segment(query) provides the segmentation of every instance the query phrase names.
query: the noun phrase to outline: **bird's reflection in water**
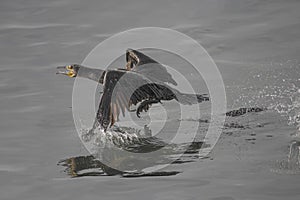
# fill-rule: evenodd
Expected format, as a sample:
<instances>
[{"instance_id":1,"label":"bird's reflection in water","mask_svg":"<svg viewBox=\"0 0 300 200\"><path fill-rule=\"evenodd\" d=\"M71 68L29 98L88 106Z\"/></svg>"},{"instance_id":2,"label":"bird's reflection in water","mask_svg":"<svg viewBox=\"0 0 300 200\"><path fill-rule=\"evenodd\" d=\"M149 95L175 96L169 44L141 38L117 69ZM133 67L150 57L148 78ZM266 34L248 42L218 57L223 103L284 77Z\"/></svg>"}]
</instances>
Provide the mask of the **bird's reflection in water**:
<instances>
[{"instance_id":1,"label":"bird's reflection in water","mask_svg":"<svg viewBox=\"0 0 300 200\"><path fill-rule=\"evenodd\" d=\"M169 164L173 165L177 165L190 162L193 162L199 158L199 150L207 145L200 141L196 141L188 143L174 144L168 144L168 145L158 138L151 136L151 130L145 125L144 132L146 137L139 137L137 142L125 145L122 145L122 149L105 147L105 151L101 146L102 151L98 154L85 156L76 156L61 160L58 165L65 167L65 171L70 177L95 176L105 176L120 175L124 177L158 176L169 176L178 174L180 171L161 171L145 172L141 170L150 166ZM133 156L127 152L135 153ZM157 150L161 150L163 147L164 149L156 153ZM116 129L121 132L120 128ZM123 169L121 171L117 169ZM106 164L109 163L109 166Z\"/></svg>"}]
</instances>

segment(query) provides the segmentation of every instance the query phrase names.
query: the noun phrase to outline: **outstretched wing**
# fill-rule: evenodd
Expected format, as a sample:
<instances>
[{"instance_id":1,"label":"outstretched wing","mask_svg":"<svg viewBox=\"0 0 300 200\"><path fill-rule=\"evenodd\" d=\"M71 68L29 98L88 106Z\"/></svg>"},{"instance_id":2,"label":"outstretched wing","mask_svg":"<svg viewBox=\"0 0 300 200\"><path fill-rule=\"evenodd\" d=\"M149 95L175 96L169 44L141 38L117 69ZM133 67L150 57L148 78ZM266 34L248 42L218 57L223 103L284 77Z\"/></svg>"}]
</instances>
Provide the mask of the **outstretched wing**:
<instances>
[{"instance_id":1,"label":"outstretched wing","mask_svg":"<svg viewBox=\"0 0 300 200\"><path fill-rule=\"evenodd\" d=\"M101 127L105 130L110 126L112 126L115 122L119 120L119 116L121 112L125 117L125 112L129 109L131 105L135 105L140 102L146 99L153 99L160 98L163 94L163 90L161 90L161 86L152 82L145 77L137 73L128 71L123 71L114 70L110 71L107 71L104 78L104 83L103 94L99 106L97 113L96 119Z\"/></svg>"},{"instance_id":2,"label":"outstretched wing","mask_svg":"<svg viewBox=\"0 0 300 200\"><path fill-rule=\"evenodd\" d=\"M173 79L171 75L164 66L150 57L144 54L139 51L131 49L126 50L126 59L127 65L126 63L126 68L129 72L129 70L135 71L143 75L152 80L154 80L157 82L159 81L165 83L170 83L174 85L177 85L176 81Z\"/></svg>"}]
</instances>

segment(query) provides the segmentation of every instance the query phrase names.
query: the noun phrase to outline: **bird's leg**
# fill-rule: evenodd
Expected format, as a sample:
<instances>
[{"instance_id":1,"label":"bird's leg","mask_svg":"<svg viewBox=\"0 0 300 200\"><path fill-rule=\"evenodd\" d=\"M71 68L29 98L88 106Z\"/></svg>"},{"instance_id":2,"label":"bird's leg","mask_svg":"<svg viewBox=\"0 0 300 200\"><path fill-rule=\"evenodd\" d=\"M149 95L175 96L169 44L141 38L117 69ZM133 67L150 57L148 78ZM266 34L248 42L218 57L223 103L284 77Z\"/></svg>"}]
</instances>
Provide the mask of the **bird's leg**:
<instances>
[{"instance_id":1,"label":"bird's leg","mask_svg":"<svg viewBox=\"0 0 300 200\"><path fill-rule=\"evenodd\" d=\"M94 132L96 128L100 125L99 121L96 119L98 118L96 118L91 129L88 131L88 136L92 136L95 135L95 132Z\"/></svg>"},{"instance_id":2,"label":"bird's leg","mask_svg":"<svg viewBox=\"0 0 300 200\"><path fill-rule=\"evenodd\" d=\"M140 117L140 112L145 111L143 112L147 112L152 104L159 103L161 103L160 99L149 99L151 100L146 100L142 102L141 103L137 109L136 112L137 117L141 118Z\"/></svg>"}]
</instances>

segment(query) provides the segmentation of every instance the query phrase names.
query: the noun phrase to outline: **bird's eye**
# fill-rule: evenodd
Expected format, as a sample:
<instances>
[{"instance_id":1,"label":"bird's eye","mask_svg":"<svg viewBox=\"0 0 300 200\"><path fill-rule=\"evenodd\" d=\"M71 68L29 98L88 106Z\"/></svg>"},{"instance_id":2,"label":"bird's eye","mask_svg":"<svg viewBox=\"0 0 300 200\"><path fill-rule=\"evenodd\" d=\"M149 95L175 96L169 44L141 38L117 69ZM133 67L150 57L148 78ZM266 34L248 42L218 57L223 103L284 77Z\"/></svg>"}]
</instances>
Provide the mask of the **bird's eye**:
<instances>
[{"instance_id":1,"label":"bird's eye","mask_svg":"<svg viewBox=\"0 0 300 200\"><path fill-rule=\"evenodd\" d=\"M71 70L73 67L70 65L69 64L66 68L69 70Z\"/></svg>"}]
</instances>

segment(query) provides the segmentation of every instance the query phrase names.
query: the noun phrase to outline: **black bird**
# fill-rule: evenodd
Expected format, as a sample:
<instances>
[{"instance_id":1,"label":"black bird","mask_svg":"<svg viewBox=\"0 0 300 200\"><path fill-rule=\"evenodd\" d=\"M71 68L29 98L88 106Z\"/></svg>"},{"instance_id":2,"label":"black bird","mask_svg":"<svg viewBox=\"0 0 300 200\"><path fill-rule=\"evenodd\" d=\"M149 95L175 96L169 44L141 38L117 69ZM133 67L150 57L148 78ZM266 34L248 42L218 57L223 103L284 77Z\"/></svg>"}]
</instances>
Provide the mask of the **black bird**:
<instances>
[{"instance_id":1,"label":"black bird","mask_svg":"<svg viewBox=\"0 0 300 200\"><path fill-rule=\"evenodd\" d=\"M147 112L151 105L163 101L175 100L182 104L187 105L195 104L204 101L209 101L209 98L205 95L182 93L168 85L167 83L177 85L176 81L172 77L167 71L165 67L161 64L137 50L129 49L126 52L126 67L121 69L109 70L94 69L75 64L65 66L57 67L57 74L63 74L72 77L82 77L90 79L104 85L103 86L103 94L101 98L94 125L92 131L99 126L106 131L108 127L111 127L119 118L120 112L125 117L125 110L129 111L131 106L140 103L136 111L137 116L140 117L140 112L144 111Z\"/></svg>"}]
</instances>

